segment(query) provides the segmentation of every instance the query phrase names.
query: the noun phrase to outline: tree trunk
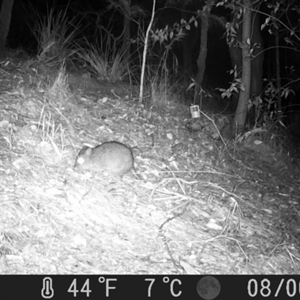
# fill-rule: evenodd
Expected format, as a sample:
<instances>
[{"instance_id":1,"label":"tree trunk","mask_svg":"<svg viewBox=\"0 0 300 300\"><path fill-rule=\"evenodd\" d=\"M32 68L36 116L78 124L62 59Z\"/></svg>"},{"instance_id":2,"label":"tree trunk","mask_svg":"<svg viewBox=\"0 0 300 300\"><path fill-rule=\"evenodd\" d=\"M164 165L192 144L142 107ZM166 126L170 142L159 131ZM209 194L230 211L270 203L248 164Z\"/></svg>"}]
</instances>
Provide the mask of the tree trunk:
<instances>
[{"instance_id":1,"label":"tree trunk","mask_svg":"<svg viewBox=\"0 0 300 300\"><path fill-rule=\"evenodd\" d=\"M128 62L130 57L130 27L131 9L131 0L127 0L123 2L125 7L124 8L124 19L123 23L124 29L123 42L124 56L124 60Z\"/></svg>"},{"instance_id":2,"label":"tree trunk","mask_svg":"<svg viewBox=\"0 0 300 300\"><path fill-rule=\"evenodd\" d=\"M11 19L13 4L14 4L14 0L3 0L2 3L0 15L0 49L4 49L6 44L7 38L9 31Z\"/></svg>"},{"instance_id":3,"label":"tree trunk","mask_svg":"<svg viewBox=\"0 0 300 300\"><path fill-rule=\"evenodd\" d=\"M194 103L198 102L197 101L198 96L200 95L200 106L202 106L202 91L201 93L202 88L206 65L207 49L207 42L208 22L209 18L211 9L214 2L214 0L207 0L207 4L203 7L201 17L201 35L200 44L201 42L199 54L197 61L198 72L195 81L195 86Z\"/></svg>"},{"instance_id":4,"label":"tree trunk","mask_svg":"<svg viewBox=\"0 0 300 300\"><path fill-rule=\"evenodd\" d=\"M191 50L191 46L189 42L189 38L187 30L185 30L186 35L183 40L183 50L182 48L183 54L183 69L184 83L185 87L188 87L190 83L190 78L192 75L192 67ZM181 5L181 19L186 20L187 20L187 11L184 6L184 2L182 2Z\"/></svg>"},{"instance_id":5,"label":"tree trunk","mask_svg":"<svg viewBox=\"0 0 300 300\"><path fill-rule=\"evenodd\" d=\"M277 110L279 114L280 118L282 115L282 109L281 90L281 86L280 69L280 65L279 42L279 32L278 28L275 27L275 51L276 69L276 79L277 95Z\"/></svg>"},{"instance_id":6,"label":"tree trunk","mask_svg":"<svg viewBox=\"0 0 300 300\"><path fill-rule=\"evenodd\" d=\"M262 91L263 85L263 62L264 58L263 43L260 26L260 14L254 10L251 14L251 57L251 81L250 98L253 99L260 96ZM238 24L233 25L236 30L236 39L234 43L229 46L229 51L232 65L237 67L237 79L241 79L242 67L242 50L240 45L242 42L242 20L238 19L234 21ZM233 93L231 100L231 106L233 110L236 110L238 102L239 93ZM253 120L256 118L253 114ZM256 110L254 109L252 113Z\"/></svg>"},{"instance_id":7,"label":"tree trunk","mask_svg":"<svg viewBox=\"0 0 300 300\"><path fill-rule=\"evenodd\" d=\"M250 98L251 76L251 58L250 54L251 46L250 40L251 30L251 0L243 0L244 10L243 16L242 39L242 45L241 43L242 51L242 89L240 90L237 108L235 113L234 120L234 126L235 134L243 131L245 124L247 113L248 102Z\"/></svg>"}]
</instances>

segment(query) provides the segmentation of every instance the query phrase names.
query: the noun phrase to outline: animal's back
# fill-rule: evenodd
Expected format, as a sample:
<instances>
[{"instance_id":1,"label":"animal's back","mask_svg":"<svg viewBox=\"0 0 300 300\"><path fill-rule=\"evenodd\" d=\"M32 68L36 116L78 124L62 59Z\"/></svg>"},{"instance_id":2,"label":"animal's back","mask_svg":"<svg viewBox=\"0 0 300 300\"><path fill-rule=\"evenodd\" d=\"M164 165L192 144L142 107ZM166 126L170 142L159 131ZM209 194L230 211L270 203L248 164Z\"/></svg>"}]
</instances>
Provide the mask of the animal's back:
<instances>
[{"instance_id":1,"label":"animal's back","mask_svg":"<svg viewBox=\"0 0 300 300\"><path fill-rule=\"evenodd\" d=\"M134 164L134 160L132 152L130 148L125 145L118 142L106 142L94 148L83 148L79 153L77 161L80 159L84 160L79 167L83 169L87 169L101 172L106 171L114 174L115 175L121 176L128 172L133 168Z\"/></svg>"}]
</instances>

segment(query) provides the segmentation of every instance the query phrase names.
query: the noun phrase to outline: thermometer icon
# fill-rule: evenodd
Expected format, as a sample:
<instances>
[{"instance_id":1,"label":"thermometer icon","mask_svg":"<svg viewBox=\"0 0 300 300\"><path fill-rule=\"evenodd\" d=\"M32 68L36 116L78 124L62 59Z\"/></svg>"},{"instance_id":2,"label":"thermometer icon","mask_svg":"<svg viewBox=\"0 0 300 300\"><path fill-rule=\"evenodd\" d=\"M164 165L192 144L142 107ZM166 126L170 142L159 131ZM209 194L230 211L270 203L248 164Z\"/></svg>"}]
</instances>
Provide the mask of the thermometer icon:
<instances>
[{"instance_id":1,"label":"thermometer icon","mask_svg":"<svg viewBox=\"0 0 300 300\"><path fill-rule=\"evenodd\" d=\"M52 279L49 277L45 277L43 280L43 287L41 291L41 294L43 298L48 299L52 298L54 295L54 291L52 287Z\"/></svg>"}]
</instances>

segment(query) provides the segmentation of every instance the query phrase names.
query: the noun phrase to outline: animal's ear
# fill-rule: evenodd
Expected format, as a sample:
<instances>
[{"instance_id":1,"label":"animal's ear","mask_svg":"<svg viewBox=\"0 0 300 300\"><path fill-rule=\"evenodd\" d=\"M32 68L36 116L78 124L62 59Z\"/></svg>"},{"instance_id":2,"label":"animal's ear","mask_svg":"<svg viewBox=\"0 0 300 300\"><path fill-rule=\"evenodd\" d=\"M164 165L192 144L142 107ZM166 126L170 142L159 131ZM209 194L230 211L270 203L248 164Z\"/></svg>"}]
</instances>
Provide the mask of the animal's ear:
<instances>
[{"instance_id":1,"label":"animal's ear","mask_svg":"<svg viewBox=\"0 0 300 300\"><path fill-rule=\"evenodd\" d=\"M92 154L92 148L87 148L85 152L86 155L89 156Z\"/></svg>"}]
</instances>

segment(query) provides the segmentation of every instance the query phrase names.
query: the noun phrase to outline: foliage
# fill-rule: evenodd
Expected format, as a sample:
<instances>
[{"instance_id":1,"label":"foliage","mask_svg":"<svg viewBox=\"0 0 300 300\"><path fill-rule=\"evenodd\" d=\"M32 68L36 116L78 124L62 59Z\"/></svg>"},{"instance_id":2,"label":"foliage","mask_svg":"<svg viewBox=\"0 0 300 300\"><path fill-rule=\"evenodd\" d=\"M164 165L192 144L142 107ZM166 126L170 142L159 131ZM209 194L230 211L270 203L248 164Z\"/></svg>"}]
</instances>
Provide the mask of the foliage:
<instances>
[{"instance_id":1,"label":"foliage","mask_svg":"<svg viewBox=\"0 0 300 300\"><path fill-rule=\"evenodd\" d=\"M142 41L144 46L143 61L142 72L141 77L140 100L143 96L143 92L144 72L146 60L146 53L148 57L153 53L155 53L154 49L157 43L160 50L161 50L158 59L156 72L160 75L162 79L170 78L168 63L168 59L170 56L173 58L172 63L171 69L176 72L178 65L177 57L170 55L173 46L175 42L180 42L185 35L184 29L190 30L191 24L194 24L196 28L198 24L196 18L197 17L193 17L188 21L182 19L179 23L175 22L172 26L167 25L163 28L152 28L151 23L148 27L147 33L145 37L142 34L136 41ZM153 82L157 82L157 78L155 74ZM155 84L151 84L153 91L153 86L158 86ZM152 15L152 21L154 16L154 9ZM149 56L149 52L151 53Z\"/></svg>"},{"instance_id":2,"label":"foliage","mask_svg":"<svg viewBox=\"0 0 300 300\"><path fill-rule=\"evenodd\" d=\"M43 18L32 8L32 16L36 24L32 32L38 42L38 55L37 57L39 61L51 66L61 66L61 63L71 57L75 52L71 50L75 38L79 32L79 24L75 25L76 17L70 19L68 15L68 6L63 10L58 10L53 7L47 11L47 16Z\"/></svg>"},{"instance_id":3,"label":"foliage","mask_svg":"<svg viewBox=\"0 0 300 300\"><path fill-rule=\"evenodd\" d=\"M147 77L146 86L145 90L149 96L147 99L147 105L155 108L161 111L167 108L169 103L178 100L178 95L174 91L176 86L170 78L167 73L163 74L152 72L154 71L148 71L149 75Z\"/></svg>"},{"instance_id":4,"label":"foliage","mask_svg":"<svg viewBox=\"0 0 300 300\"><path fill-rule=\"evenodd\" d=\"M132 18L137 16L141 16L141 15L145 16L145 11L139 5L135 4L131 4L131 0L109 0L108 3L109 1L108 10L113 9L118 11L128 18Z\"/></svg>"},{"instance_id":5,"label":"foliage","mask_svg":"<svg viewBox=\"0 0 300 300\"><path fill-rule=\"evenodd\" d=\"M294 41L300 42L300 21L298 17L300 13L300 5L299 1L292 0L288 1L282 0L278 0L273 2L267 3L267 6L270 12L270 13L266 18L264 23L261 28L268 28L268 32L273 35L275 34L275 30L277 29L285 35L284 40L286 44L291 46L293 50L299 51L299 49L296 50L294 47L300 47Z\"/></svg>"},{"instance_id":6,"label":"foliage","mask_svg":"<svg viewBox=\"0 0 300 300\"><path fill-rule=\"evenodd\" d=\"M99 78L107 80L111 82L115 82L123 80L125 77L130 75L128 63L129 62L125 61L123 56L124 52L122 48L118 50L111 37L107 36L101 38L99 43L95 45L90 43L86 41L85 46L78 46L78 50L76 51L76 55L81 63L87 66L91 72Z\"/></svg>"},{"instance_id":7,"label":"foliage","mask_svg":"<svg viewBox=\"0 0 300 300\"><path fill-rule=\"evenodd\" d=\"M282 121L282 111L278 109L277 96L279 93L281 98L287 98L290 94L294 94L294 90L290 89L288 84L278 89L274 80L270 80L266 85L264 92L264 100L260 97L255 98L254 100L249 103L249 111L253 107L256 111L255 115L256 117L255 122L255 126L257 127L272 123L275 125L279 125L286 127Z\"/></svg>"},{"instance_id":8,"label":"foliage","mask_svg":"<svg viewBox=\"0 0 300 300\"><path fill-rule=\"evenodd\" d=\"M286 43L280 48L286 51L291 51L295 53L300 53L300 21L298 17L300 10L300 3L293 0L288 1L282 0L266 2L266 6L267 12L261 10L261 5L266 1L256 1L252 6L252 11L259 14L265 18L260 30L267 30L269 34L274 36L278 35L281 42ZM263 126L267 123L274 122L274 124L281 124L283 127L281 105L278 105L278 99L286 99L293 93L293 89L300 87L299 83L299 74L295 73L295 69L292 65L289 72L289 66L284 69L280 71L280 82L276 82L275 78L268 78L263 94L252 99L249 99L248 107L248 111L253 110L255 111L254 127ZM232 1L227 0L218 2L217 6L223 5L236 13L232 23L226 23L226 39L229 46L237 46L237 42L236 38L237 32L234 23L236 19L240 17L243 12L243 6L241 1ZM243 90L243 85L240 79L237 75L237 70L234 69L229 72L234 76L233 82L228 89L220 89L222 98L230 98L233 94ZM256 46L254 43L251 50L251 54ZM274 65L275 69L280 66ZM283 60L287 58L279 57ZM264 49L265 52L270 49ZM290 76L286 75L288 71ZM284 77L284 82L281 81Z\"/></svg>"}]
</instances>

